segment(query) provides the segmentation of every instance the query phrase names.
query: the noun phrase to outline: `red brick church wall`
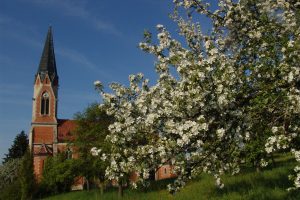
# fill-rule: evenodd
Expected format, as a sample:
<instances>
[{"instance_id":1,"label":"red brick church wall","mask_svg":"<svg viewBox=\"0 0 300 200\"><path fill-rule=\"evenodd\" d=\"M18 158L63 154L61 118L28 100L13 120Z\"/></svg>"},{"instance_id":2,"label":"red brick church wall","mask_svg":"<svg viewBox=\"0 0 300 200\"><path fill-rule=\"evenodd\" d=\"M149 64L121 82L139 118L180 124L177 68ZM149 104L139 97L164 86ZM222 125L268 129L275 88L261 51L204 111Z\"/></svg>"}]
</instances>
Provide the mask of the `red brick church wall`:
<instances>
[{"instance_id":1,"label":"red brick church wall","mask_svg":"<svg viewBox=\"0 0 300 200\"><path fill-rule=\"evenodd\" d=\"M54 127L48 126L40 126L38 127L34 127L33 130L33 142L35 143L39 143L52 144L54 140L54 136L53 131L54 133Z\"/></svg>"}]
</instances>

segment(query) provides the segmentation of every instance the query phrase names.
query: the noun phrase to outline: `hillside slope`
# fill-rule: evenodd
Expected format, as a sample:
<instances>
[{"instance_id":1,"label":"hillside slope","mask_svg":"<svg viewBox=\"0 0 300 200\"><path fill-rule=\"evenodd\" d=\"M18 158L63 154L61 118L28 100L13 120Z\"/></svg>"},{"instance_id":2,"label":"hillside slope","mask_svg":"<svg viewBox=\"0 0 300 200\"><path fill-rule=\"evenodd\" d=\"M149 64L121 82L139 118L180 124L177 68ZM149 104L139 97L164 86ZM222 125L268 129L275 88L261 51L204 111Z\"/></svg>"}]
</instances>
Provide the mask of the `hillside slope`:
<instances>
[{"instance_id":1,"label":"hillside slope","mask_svg":"<svg viewBox=\"0 0 300 200\"><path fill-rule=\"evenodd\" d=\"M147 192L143 191L129 189L125 191L123 199L126 200L208 200L206 199L215 200L261 200L300 200L300 191L288 192L286 189L292 185L292 181L288 180L288 175L292 170L296 163L291 156L283 156L276 158L276 167L269 167L258 173L251 169L243 169L244 172L236 176L231 176L227 175L223 177L224 179L225 187L221 190L214 185L214 181L212 177L208 175L202 175L197 179L192 181L184 188L179 192L174 195L169 194L166 190L166 185L169 181L154 182L151 187ZM117 199L117 190L111 189L101 196L98 190L73 192L50 197L44 200L98 200L102 199L107 200L112 200Z\"/></svg>"}]
</instances>

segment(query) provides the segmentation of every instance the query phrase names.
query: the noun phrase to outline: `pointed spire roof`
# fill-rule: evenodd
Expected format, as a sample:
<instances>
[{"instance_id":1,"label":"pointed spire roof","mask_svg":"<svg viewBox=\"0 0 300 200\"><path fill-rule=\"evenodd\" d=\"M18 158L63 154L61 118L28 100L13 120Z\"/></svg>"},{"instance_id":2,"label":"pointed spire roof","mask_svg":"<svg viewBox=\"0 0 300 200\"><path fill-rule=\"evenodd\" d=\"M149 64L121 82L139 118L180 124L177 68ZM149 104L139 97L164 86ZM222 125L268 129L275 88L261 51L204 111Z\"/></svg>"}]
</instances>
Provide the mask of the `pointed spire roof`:
<instances>
[{"instance_id":1,"label":"pointed spire roof","mask_svg":"<svg viewBox=\"0 0 300 200\"><path fill-rule=\"evenodd\" d=\"M45 78L45 77L47 73L50 78L52 82L53 81L57 78L58 78L57 73L55 57L54 50L53 40L52 31L52 27L50 26L48 30L48 31L43 51L40 62L37 74L39 74L42 80Z\"/></svg>"}]
</instances>

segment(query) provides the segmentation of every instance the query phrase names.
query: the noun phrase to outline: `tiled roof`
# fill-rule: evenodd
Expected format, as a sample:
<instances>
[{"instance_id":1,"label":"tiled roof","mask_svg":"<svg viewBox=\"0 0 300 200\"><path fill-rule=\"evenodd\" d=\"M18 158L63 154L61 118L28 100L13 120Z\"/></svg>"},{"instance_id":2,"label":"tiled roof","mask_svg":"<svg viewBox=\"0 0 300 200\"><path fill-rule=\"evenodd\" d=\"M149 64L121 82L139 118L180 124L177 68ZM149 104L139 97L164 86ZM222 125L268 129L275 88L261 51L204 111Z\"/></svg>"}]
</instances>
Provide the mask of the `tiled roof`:
<instances>
[{"instance_id":1,"label":"tiled roof","mask_svg":"<svg viewBox=\"0 0 300 200\"><path fill-rule=\"evenodd\" d=\"M71 141L75 138L74 137L71 133L75 130L76 126L76 121L74 120L62 119L58 119L58 142L62 142Z\"/></svg>"},{"instance_id":2,"label":"tiled roof","mask_svg":"<svg viewBox=\"0 0 300 200\"><path fill-rule=\"evenodd\" d=\"M47 73L50 78L52 82L53 81L58 78L57 73L55 57L54 51L53 38L52 33L52 29L50 26L49 28L44 46L43 52L41 58L37 74L39 74L42 80L45 78L45 77Z\"/></svg>"}]
</instances>

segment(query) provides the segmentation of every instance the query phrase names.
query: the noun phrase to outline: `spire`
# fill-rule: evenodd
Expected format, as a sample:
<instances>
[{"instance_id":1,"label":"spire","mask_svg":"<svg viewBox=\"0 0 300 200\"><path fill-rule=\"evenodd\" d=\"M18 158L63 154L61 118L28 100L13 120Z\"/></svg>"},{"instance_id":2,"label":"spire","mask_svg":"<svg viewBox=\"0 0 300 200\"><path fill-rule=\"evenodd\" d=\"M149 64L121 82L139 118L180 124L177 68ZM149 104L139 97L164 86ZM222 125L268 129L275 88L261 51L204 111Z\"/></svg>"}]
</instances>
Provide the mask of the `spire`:
<instances>
[{"instance_id":1,"label":"spire","mask_svg":"<svg viewBox=\"0 0 300 200\"><path fill-rule=\"evenodd\" d=\"M51 82L58 78L57 73L55 58L53 41L52 32L52 27L50 26L48 30L48 31L45 43L38 70L37 75L38 73L43 81L44 78L47 73L50 78Z\"/></svg>"}]
</instances>

